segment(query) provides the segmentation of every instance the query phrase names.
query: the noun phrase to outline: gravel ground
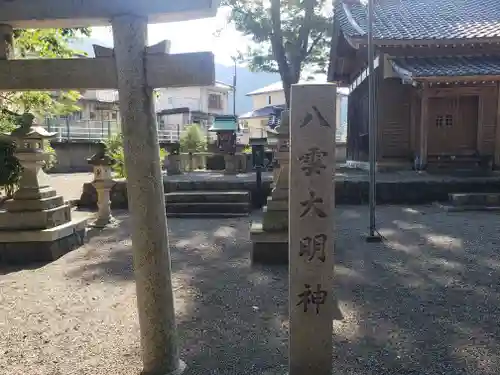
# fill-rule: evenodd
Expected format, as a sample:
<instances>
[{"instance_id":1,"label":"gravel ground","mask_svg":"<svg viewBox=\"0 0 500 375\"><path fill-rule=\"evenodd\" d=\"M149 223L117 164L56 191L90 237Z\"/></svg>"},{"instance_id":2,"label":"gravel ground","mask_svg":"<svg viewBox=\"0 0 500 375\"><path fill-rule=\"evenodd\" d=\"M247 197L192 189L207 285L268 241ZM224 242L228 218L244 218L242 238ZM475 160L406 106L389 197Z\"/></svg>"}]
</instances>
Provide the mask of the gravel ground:
<instances>
[{"instance_id":1,"label":"gravel ground","mask_svg":"<svg viewBox=\"0 0 500 375\"><path fill-rule=\"evenodd\" d=\"M379 229L387 240L382 244L366 244L361 234L367 225L367 210L362 207L343 207L337 211L336 291L344 320L334 322L334 374L427 374L497 374L500 367L500 288L499 223L497 215L492 213L444 213L435 207L383 207L378 210ZM141 368L138 328L127 213L116 213L121 222L119 228L105 230L92 238L88 244L47 266L0 275L0 374L17 375L117 374L121 375L138 374ZM182 358L190 365L186 375L217 374L282 374L287 363L287 273L284 267L250 267L248 218L223 220L169 219L174 275L174 285Z\"/></svg>"},{"instance_id":2,"label":"gravel ground","mask_svg":"<svg viewBox=\"0 0 500 375\"><path fill-rule=\"evenodd\" d=\"M82 188L84 184L93 180L93 173L63 173L59 174L49 174L50 178L50 183L53 188L67 200L79 199L82 193Z\"/></svg>"}]
</instances>

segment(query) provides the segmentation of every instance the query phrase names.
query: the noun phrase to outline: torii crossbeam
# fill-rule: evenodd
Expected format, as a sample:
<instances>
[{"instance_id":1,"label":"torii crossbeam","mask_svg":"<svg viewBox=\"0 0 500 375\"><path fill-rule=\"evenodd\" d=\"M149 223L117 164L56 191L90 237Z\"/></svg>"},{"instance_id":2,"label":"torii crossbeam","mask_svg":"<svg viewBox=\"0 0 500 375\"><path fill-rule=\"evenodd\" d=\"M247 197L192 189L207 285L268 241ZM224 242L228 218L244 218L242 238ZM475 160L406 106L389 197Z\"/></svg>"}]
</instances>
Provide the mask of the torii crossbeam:
<instances>
[{"instance_id":1,"label":"torii crossbeam","mask_svg":"<svg viewBox=\"0 0 500 375\"><path fill-rule=\"evenodd\" d=\"M144 374L180 374L185 367L179 359L171 278L171 269L162 175L160 165L158 136L153 104L153 88L177 86L210 85L215 83L213 55L208 53L173 55L158 53L155 48L147 49L147 22L163 22L187 20L215 16L220 0L0 0L0 61L0 89L5 90L100 89L118 88L127 174L128 198L132 222L132 238ZM40 60L6 60L10 46L12 28L77 27L112 24L115 51L92 59Z\"/></svg>"}]
</instances>

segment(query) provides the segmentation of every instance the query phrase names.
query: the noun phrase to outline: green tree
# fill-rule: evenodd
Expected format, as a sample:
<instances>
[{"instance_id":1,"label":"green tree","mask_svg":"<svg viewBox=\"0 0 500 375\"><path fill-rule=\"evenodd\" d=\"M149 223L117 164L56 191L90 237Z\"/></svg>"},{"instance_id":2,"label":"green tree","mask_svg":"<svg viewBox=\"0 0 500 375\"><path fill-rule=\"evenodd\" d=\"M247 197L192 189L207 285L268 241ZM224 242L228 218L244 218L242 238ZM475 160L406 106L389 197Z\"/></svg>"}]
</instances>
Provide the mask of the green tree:
<instances>
[{"instance_id":1,"label":"green tree","mask_svg":"<svg viewBox=\"0 0 500 375\"><path fill-rule=\"evenodd\" d=\"M62 92L52 92L28 91L26 92L0 92L0 134L12 131L16 126L16 120L21 113L30 112L39 118L51 115L71 113L79 109L75 104L80 94L76 91ZM72 57L83 54L70 48L69 42L81 35L90 36L90 29L50 29L14 30L13 35L13 47L11 54L13 58L45 58ZM13 154L15 146L5 139L0 141L0 188L4 189L7 196L11 195L17 183L21 168ZM47 145L46 151L53 153L52 147ZM54 163L55 159L53 156L47 167Z\"/></svg>"},{"instance_id":2,"label":"green tree","mask_svg":"<svg viewBox=\"0 0 500 375\"><path fill-rule=\"evenodd\" d=\"M180 147L182 152L194 153L198 152L202 152L206 151L207 147L206 137L204 135L200 127L196 124L191 124L185 129L181 135L180 142Z\"/></svg>"},{"instance_id":3,"label":"green tree","mask_svg":"<svg viewBox=\"0 0 500 375\"><path fill-rule=\"evenodd\" d=\"M327 9L337 0L223 0L222 4L228 6L231 10L229 21L235 25L236 30L251 38L253 43L240 58L249 63L250 70L257 71L275 72L280 74L283 85L287 105L289 106L291 85L298 82L305 72L304 68L310 73L327 73L329 57L332 42L333 18L332 11Z\"/></svg>"}]
</instances>

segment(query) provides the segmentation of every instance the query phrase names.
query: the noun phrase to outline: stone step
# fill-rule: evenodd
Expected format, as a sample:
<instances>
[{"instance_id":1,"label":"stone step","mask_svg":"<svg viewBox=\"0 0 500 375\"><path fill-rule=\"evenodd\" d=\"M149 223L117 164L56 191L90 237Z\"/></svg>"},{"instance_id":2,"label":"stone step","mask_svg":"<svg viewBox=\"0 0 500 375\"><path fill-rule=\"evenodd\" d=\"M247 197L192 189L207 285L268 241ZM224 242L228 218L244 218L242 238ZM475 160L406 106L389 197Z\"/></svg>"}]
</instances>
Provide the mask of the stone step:
<instances>
[{"instance_id":1,"label":"stone step","mask_svg":"<svg viewBox=\"0 0 500 375\"><path fill-rule=\"evenodd\" d=\"M190 213L175 212L171 213L167 213L167 217L172 218L224 218L243 217L248 216L248 213L220 213L222 212L216 213Z\"/></svg>"},{"instance_id":2,"label":"stone step","mask_svg":"<svg viewBox=\"0 0 500 375\"><path fill-rule=\"evenodd\" d=\"M230 202L231 203L246 203L250 202L250 193L247 191L178 191L165 194L165 198L167 206L173 203L215 203L219 202L224 203Z\"/></svg>"},{"instance_id":3,"label":"stone step","mask_svg":"<svg viewBox=\"0 0 500 375\"><path fill-rule=\"evenodd\" d=\"M196 202L180 202L178 203L168 203L166 206L166 210L167 214L176 214L180 213L185 214L247 214L250 212L250 202L202 202L204 203Z\"/></svg>"},{"instance_id":4,"label":"stone step","mask_svg":"<svg viewBox=\"0 0 500 375\"><path fill-rule=\"evenodd\" d=\"M500 207L500 193L454 193L449 195L449 202L452 206L459 207L465 206L472 207Z\"/></svg>"}]
</instances>

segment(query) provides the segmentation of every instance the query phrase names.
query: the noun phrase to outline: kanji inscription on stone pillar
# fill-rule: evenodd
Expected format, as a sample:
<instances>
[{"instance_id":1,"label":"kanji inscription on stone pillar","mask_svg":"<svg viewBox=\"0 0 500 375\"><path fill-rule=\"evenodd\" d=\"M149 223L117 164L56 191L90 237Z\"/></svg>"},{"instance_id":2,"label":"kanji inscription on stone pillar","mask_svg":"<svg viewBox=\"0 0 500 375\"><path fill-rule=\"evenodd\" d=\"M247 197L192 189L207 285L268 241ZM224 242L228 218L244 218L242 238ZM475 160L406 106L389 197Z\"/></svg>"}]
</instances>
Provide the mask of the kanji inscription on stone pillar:
<instances>
[{"instance_id":1,"label":"kanji inscription on stone pillar","mask_svg":"<svg viewBox=\"0 0 500 375\"><path fill-rule=\"evenodd\" d=\"M292 86L291 102L290 147L289 245L290 309L290 375L312 374L317 375L330 375L332 370L332 322L334 311L333 285L334 251L334 194L336 107L336 86L332 84L298 84Z\"/></svg>"}]
</instances>

